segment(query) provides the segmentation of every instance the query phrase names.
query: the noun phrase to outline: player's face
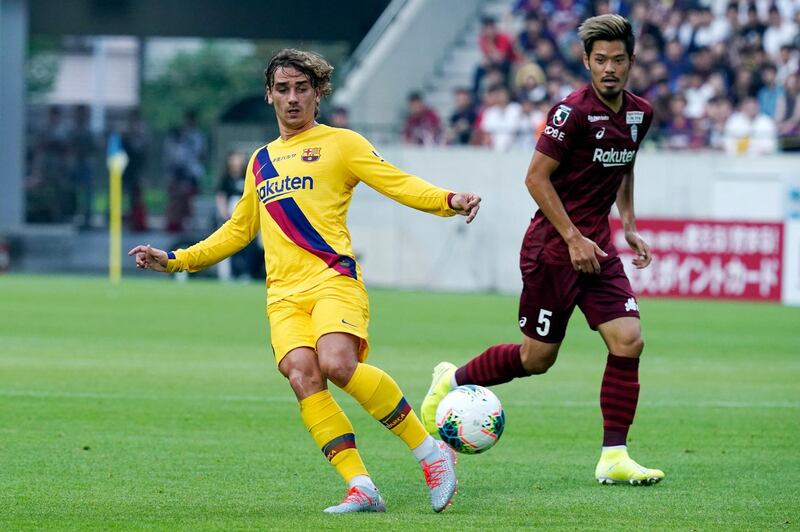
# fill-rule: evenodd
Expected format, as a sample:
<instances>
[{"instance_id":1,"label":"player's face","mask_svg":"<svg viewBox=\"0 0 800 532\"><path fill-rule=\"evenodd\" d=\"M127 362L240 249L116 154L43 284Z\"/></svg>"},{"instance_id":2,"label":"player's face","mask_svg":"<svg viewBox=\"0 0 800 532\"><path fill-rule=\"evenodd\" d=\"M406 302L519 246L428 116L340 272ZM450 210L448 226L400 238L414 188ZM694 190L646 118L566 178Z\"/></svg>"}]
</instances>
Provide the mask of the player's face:
<instances>
[{"instance_id":1,"label":"player's face","mask_svg":"<svg viewBox=\"0 0 800 532\"><path fill-rule=\"evenodd\" d=\"M627 81L634 59L633 55L629 56L622 41L594 41L590 56L584 55L584 64L591 74L592 83L595 89L602 98L608 101L616 100L621 93Z\"/></svg>"},{"instance_id":2,"label":"player's face","mask_svg":"<svg viewBox=\"0 0 800 532\"><path fill-rule=\"evenodd\" d=\"M267 101L274 106L279 126L282 131L296 133L308 128L314 124L316 106L319 102L320 96L320 91L312 86L308 76L293 67L280 67L275 70L272 86L267 91Z\"/></svg>"}]
</instances>

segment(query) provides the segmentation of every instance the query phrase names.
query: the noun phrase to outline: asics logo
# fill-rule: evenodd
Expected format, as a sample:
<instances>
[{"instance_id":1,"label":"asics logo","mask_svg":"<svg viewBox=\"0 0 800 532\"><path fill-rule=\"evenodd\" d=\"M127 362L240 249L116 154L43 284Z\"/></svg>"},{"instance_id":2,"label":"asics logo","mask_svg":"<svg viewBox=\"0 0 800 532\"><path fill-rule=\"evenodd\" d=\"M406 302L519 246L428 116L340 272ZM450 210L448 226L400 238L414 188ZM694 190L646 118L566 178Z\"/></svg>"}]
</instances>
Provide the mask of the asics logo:
<instances>
[{"instance_id":1,"label":"asics logo","mask_svg":"<svg viewBox=\"0 0 800 532\"><path fill-rule=\"evenodd\" d=\"M603 138L605 132L605 128L603 127L597 132L595 136L598 140Z\"/></svg>"}]
</instances>

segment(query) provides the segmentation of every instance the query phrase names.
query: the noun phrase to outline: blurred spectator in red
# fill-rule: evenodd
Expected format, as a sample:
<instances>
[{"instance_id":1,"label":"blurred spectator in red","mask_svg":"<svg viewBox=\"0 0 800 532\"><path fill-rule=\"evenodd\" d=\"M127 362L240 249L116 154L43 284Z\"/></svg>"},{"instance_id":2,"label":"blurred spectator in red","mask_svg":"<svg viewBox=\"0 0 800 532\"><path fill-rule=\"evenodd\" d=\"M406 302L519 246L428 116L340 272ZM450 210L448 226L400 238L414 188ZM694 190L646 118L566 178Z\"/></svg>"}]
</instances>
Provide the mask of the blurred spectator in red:
<instances>
[{"instance_id":1,"label":"blurred spectator in red","mask_svg":"<svg viewBox=\"0 0 800 532\"><path fill-rule=\"evenodd\" d=\"M464 145L469 144L472 136L472 132L476 119L476 111L471 92L465 88L457 88L454 92L454 98L455 108L449 119L449 126L446 135L446 142L449 144Z\"/></svg>"},{"instance_id":2,"label":"blurred spectator in red","mask_svg":"<svg viewBox=\"0 0 800 532\"><path fill-rule=\"evenodd\" d=\"M481 54L481 62L476 71L474 83L474 92L478 92L477 88L488 67L493 66L499 68L503 73L504 77L503 82L507 83L512 65L517 61L517 56L512 39L498 29L496 19L491 16L483 16L481 23L481 28L478 38L478 44Z\"/></svg>"},{"instance_id":3,"label":"blurred spectator in red","mask_svg":"<svg viewBox=\"0 0 800 532\"><path fill-rule=\"evenodd\" d=\"M143 187L143 174L151 144L151 139L149 130L141 115L140 109L133 109L129 115L126 129L122 137L123 147L127 154L129 162L122 175L123 188L128 198L128 206L127 219L132 231L138 232L147 231L147 215Z\"/></svg>"},{"instance_id":4,"label":"blurred spectator in red","mask_svg":"<svg viewBox=\"0 0 800 532\"><path fill-rule=\"evenodd\" d=\"M755 98L749 97L743 100L739 106L737 112L733 113L726 123L724 143L726 153L733 154L740 154L761 155L775 152L777 148L777 132L774 120L766 115L759 112L758 103Z\"/></svg>"},{"instance_id":5,"label":"blurred spectator in red","mask_svg":"<svg viewBox=\"0 0 800 532\"><path fill-rule=\"evenodd\" d=\"M403 136L406 143L422 145L432 145L438 143L440 139L441 129L439 117L431 108L427 106L419 92L413 92L409 95L408 102L408 112L406 116L403 132Z\"/></svg>"}]
</instances>

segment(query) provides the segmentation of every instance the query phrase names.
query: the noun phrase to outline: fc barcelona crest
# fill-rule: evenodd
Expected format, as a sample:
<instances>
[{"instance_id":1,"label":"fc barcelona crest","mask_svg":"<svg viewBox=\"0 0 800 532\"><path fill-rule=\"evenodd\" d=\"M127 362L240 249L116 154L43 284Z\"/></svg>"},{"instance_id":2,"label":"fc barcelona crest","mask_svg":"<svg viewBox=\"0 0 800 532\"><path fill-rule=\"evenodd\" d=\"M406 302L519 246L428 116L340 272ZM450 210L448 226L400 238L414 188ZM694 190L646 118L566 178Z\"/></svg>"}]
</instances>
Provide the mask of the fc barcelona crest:
<instances>
[{"instance_id":1,"label":"fc barcelona crest","mask_svg":"<svg viewBox=\"0 0 800 532\"><path fill-rule=\"evenodd\" d=\"M305 162L314 162L318 160L321 156L321 147L315 147L313 148L307 148L302 151L301 159Z\"/></svg>"}]
</instances>

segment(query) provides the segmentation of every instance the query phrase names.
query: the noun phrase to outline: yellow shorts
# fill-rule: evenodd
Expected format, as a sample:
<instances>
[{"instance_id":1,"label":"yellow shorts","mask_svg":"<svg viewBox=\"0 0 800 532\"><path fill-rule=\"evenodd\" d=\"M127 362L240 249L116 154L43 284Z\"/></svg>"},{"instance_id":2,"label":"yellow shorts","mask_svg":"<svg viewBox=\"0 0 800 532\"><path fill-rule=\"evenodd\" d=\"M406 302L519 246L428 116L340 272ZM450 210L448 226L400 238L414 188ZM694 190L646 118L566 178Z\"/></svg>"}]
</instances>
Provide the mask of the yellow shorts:
<instances>
[{"instance_id":1,"label":"yellow shorts","mask_svg":"<svg viewBox=\"0 0 800 532\"><path fill-rule=\"evenodd\" d=\"M349 277L339 275L326 280L313 288L267 305L267 313L270 326L271 342L277 364L291 350L300 347L309 347L315 350L318 339L323 335L334 332L342 332L351 334L361 339L358 356L360 362L364 362L368 354L368 340L369 306L368 297L364 284Z\"/></svg>"}]
</instances>

